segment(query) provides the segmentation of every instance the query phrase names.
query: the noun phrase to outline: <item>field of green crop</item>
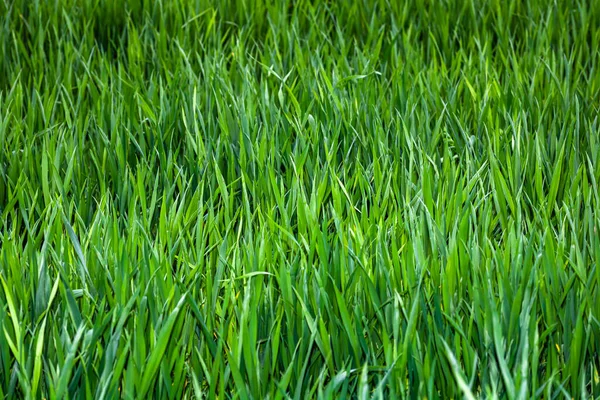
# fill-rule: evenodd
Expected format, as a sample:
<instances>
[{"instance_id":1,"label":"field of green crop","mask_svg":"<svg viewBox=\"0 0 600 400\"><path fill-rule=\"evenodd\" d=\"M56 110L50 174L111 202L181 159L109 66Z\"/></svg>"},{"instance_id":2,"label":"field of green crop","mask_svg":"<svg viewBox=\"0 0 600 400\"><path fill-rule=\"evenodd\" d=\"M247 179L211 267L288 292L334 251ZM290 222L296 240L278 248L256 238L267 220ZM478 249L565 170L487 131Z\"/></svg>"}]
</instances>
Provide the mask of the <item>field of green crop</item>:
<instances>
[{"instance_id":1,"label":"field of green crop","mask_svg":"<svg viewBox=\"0 0 600 400\"><path fill-rule=\"evenodd\" d=\"M600 399L600 1L590 0L362 0L352 1L298 0L0 0L0 399L190 399L489 398Z\"/></svg>"}]
</instances>

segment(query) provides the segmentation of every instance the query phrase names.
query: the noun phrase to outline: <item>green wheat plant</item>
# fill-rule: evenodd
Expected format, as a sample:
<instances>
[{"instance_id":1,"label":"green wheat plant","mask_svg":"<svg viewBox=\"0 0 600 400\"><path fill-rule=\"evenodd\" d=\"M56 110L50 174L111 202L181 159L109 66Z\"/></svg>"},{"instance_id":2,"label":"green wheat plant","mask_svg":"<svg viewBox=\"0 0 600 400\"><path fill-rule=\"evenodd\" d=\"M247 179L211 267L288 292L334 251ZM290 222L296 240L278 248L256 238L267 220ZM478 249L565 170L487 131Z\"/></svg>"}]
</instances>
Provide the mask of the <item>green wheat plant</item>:
<instances>
[{"instance_id":1,"label":"green wheat plant","mask_svg":"<svg viewBox=\"0 0 600 400\"><path fill-rule=\"evenodd\" d=\"M346 1L304 0L0 0L0 399L386 399L403 398L600 399L600 2L587 0L368 0Z\"/></svg>"}]
</instances>

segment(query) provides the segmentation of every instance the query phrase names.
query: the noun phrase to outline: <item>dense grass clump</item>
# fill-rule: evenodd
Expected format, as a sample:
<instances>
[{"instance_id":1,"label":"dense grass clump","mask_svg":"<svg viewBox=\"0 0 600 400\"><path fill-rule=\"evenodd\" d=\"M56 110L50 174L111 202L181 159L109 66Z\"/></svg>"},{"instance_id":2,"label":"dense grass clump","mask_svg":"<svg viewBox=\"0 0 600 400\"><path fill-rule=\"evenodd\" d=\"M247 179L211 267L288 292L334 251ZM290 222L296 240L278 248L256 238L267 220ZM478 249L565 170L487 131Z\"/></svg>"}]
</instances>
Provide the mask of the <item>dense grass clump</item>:
<instances>
[{"instance_id":1,"label":"dense grass clump","mask_svg":"<svg viewBox=\"0 0 600 400\"><path fill-rule=\"evenodd\" d=\"M3 0L0 9L0 398L91 399L199 398L240 399L369 398L600 398L600 2L581 0L420 0L414 1L210 0Z\"/></svg>"}]
</instances>

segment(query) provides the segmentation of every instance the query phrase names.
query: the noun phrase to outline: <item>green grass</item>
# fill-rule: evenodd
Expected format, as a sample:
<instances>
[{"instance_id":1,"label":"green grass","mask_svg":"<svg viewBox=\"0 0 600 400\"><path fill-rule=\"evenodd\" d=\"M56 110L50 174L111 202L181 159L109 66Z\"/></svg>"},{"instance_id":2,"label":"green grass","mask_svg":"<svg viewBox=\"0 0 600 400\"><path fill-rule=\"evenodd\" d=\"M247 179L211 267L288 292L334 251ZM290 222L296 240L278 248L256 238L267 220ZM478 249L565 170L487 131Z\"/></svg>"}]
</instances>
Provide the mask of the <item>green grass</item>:
<instances>
[{"instance_id":1,"label":"green grass","mask_svg":"<svg viewBox=\"0 0 600 400\"><path fill-rule=\"evenodd\" d=\"M158 0L1 0L0 15L0 398L91 399L135 398L282 399L393 398L600 398L600 2L580 0L418 0L414 1Z\"/></svg>"}]
</instances>

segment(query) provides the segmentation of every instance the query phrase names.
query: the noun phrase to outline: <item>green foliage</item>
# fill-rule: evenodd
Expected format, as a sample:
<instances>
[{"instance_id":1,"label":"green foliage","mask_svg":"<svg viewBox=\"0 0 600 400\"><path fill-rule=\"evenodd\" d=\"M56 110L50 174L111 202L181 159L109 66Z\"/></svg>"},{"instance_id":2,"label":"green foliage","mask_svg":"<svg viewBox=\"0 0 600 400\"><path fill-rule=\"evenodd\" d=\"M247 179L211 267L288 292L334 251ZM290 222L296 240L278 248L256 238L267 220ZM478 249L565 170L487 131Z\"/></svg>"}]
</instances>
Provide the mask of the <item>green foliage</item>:
<instances>
[{"instance_id":1,"label":"green foliage","mask_svg":"<svg viewBox=\"0 0 600 400\"><path fill-rule=\"evenodd\" d=\"M581 0L530 1L386 0L332 1L304 0L130 0L3 0L0 9L0 398L167 398L301 399L306 398L600 398L600 120L600 2Z\"/></svg>"}]
</instances>

